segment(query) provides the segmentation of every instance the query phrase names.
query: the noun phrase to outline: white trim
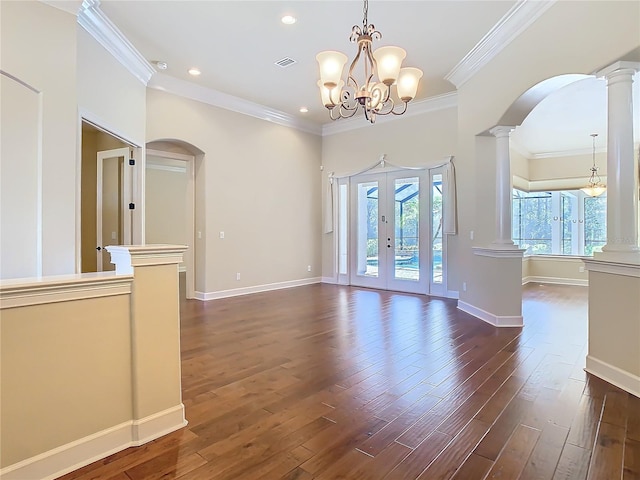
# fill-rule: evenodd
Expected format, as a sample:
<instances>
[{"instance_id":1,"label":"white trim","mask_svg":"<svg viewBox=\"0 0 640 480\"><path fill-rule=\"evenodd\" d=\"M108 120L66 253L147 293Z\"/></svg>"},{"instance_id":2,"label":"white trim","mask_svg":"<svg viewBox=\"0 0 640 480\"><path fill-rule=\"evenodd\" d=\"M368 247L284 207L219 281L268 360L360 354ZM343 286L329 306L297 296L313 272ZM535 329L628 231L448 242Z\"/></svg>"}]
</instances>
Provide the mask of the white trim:
<instances>
[{"instance_id":1,"label":"white trim","mask_svg":"<svg viewBox=\"0 0 640 480\"><path fill-rule=\"evenodd\" d=\"M152 155L158 157L177 160L181 160L186 162L191 161L195 161L195 156L193 155L177 153L166 151L147 148L146 151L146 155Z\"/></svg>"},{"instance_id":2,"label":"white trim","mask_svg":"<svg viewBox=\"0 0 640 480\"><path fill-rule=\"evenodd\" d=\"M182 264L180 264L178 269L179 273L185 273L187 272L187 268L186 265Z\"/></svg>"},{"instance_id":3,"label":"white trim","mask_svg":"<svg viewBox=\"0 0 640 480\"><path fill-rule=\"evenodd\" d=\"M556 285L583 286L588 286L589 284L588 280L583 279L567 278L557 277L535 276L528 276L522 278L522 285L529 283L558 284Z\"/></svg>"},{"instance_id":4,"label":"white trim","mask_svg":"<svg viewBox=\"0 0 640 480\"><path fill-rule=\"evenodd\" d=\"M111 255L111 263L116 264L116 273L126 275L133 274L133 267L158 265L179 264L183 262L183 254L188 247L184 245L128 245L124 246L106 246L105 248Z\"/></svg>"},{"instance_id":5,"label":"white trim","mask_svg":"<svg viewBox=\"0 0 640 480\"><path fill-rule=\"evenodd\" d=\"M199 300L206 301L231 297L269 291L289 288L313 284L320 283L322 282L322 277L315 277L311 278L303 279L281 282L234 289L224 290L213 292L195 292L195 298Z\"/></svg>"},{"instance_id":6,"label":"white trim","mask_svg":"<svg viewBox=\"0 0 640 480\"><path fill-rule=\"evenodd\" d=\"M498 316L467 303L460 300L459 299L457 307L460 310L496 327L521 327L524 325L522 316Z\"/></svg>"},{"instance_id":7,"label":"white trim","mask_svg":"<svg viewBox=\"0 0 640 480\"><path fill-rule=\"evenodd\" d=\"M140 419L132 421L131 438L131 446L139 446L179 429L185 427L188 423L185 417L184 404L180 404L165 410Z\"/></svg>"},{"instance_id":8,"label":"white trim","mask_svg":"<svg viewBox=\"0 0 640 480\"><path fill-rule=\"evenodd\" d=\"M7 280L0 283L0 309L13 308L52 303L103 297L109 296L130 294L133 277L129 275L123 276L117 276L112 272L42 277L30 279Z\"/></svg>"},{"instance_id":9,"label":"white trim","mask_svg":"<svg viewBox=\"0 0 640 480\"><path fill-rule=\"evenodd\" d=\"M634 277L640 278L640 264L636 264L613 262L591 258L586 258L582 260L584 261L586 270L595 272L618 275Z\"/></svg>"},{"instance_id":10,"label":"white trim","mask_svg":"<svg viewBox=\"0 0 640 480\"><path fill-rule=\"evenodd\" d=\"M184 406L181 404L177 406L136 421L128 421L87 436L4 468L0 472L0 477L4 480L19 480L32 479L51 480L132 446L138 446L184 427L187 423L184 418Z\"/></svg>"},{"instance_id":11,"label":"white trim","mask_svg":"<svg viewBox=\"0 0 640 480\"><path fill-rule=\"evenodd\" d=\"M378 116L376 119L376 124L380 124L394 120L414 116L445 109L457 107L457 92L451 92L409 103L406 113L401 116ZM343 119L322 125L322 137L327 136L348 131L364 128L371 128L371 124L363 121L362 116L356 115L349 119Z\"/></svg>"},{"instance_id":12,"label":"white trim","mask_svg":"<svg viewBox=\"0 0 640 480\"><path fill-rule=\"evenodd\" d=\"M161 73L156 73L149 82L148 87L201 102L210 105L278 124L313 134L318 135L322 133L320 126L308 120L302 119L284 112L274 109L234 96Z\"/></svg>"},{"instance_id":13,"label":"white trim","mask_svg":"<svg viewBox=\"0 0 640 480\"><path fill-rule=\"evenodd\" d=\"M463 85L522 33L553 5L556 1L519 0L500 20L444 78L459 88Z\"/></svg>"},{"instance_id":14,"label":"white trim","mask_svg":"<svg viewBox=\"0 0 640 480\"><path fill-rule=\"evenodd\" d=\"M165 171L174 173L178 173L187 174L187 167L176 166L159 164L160 163L155 163L147 161L145 167L147 169L152 170Z\"/></svg>"},{"instance_id":15,"label":"white trim","mask_svg":"<svg viewBox=\"0 0 640 480\"><path fill-rule=\"evenodd\" d=\"M321 283L334 284L339 284L339 283L336 278L332 277L325 277L323 276L320 281Z\"/></svg>"},{"instance_id":16,"label":"white trim","mask_svg":"<svg viewBox=\"0 0 640 480\"><path fill-rule=\"evenodd\" d=\"M455 299L459 299L459 291L447 290L446 294L446 298Z\"/></svg>"},{"instance_id":17,"label":"white trim","mask_svg":"<svg viewBox=\"0 0 640 480\"><path fill-rule=\"evenodd\" d=\"M590 157L593 153L593 148L583 148L581 149L574 149L570 150L554 151L535 153L530 154L531 156L527 158L532 160L539 159L554 158L572 156L584 156L589 155ZM596 153L607 153L607 145L596 148Z\"/></svg>"},{"instance_id":18,"label":"white trim","mask_svg":"<svg viewBox=\"0 0 640 480\"><path fill-rule=\"evenodd\" d=\"M502 248L480 247L472 247L473 252L475 255L496 258L523 258L524 252L527 250L523 249L520 249L516 247L512 248Z\"/></svg>"},{"instance_id":19,"label":"white trim","mask_svg":"<svg viewBox=\"0 0 640 480\"><path fill-rule=\"evenodd\" d=\"M147 85L152 76L156 71L153 67L114 24L100 9L100 0L83 0L82 4L78 13L77 18L78 23L101 45L112 55L133 75L145 85Z\"/></svg>"},{"instance_id":20,"label":"white trim","mask_svg":"<svg viewBox=\"0 0 640 480\"><path fill-rule=\"evenodd\" d=\"M640 398L640 377L587 354L585 371L598 377Z\"/></svg>"}]
</instances>

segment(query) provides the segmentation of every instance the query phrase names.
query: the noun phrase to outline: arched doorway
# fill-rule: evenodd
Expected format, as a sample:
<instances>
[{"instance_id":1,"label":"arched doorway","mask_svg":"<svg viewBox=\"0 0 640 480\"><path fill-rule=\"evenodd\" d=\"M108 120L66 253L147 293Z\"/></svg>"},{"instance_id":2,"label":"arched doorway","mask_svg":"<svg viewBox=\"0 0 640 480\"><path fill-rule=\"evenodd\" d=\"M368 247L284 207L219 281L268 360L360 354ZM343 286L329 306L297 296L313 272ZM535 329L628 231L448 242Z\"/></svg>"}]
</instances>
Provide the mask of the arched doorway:
<instances>
[{"instance_id":1,"label":"arched doorway","mask_svg":"<svg viewBox=\"0 0 640 480\"><path fill-rule=\"evenodd\" d=\"M181 283L181 290L186 298L194 298L197 287L198 255L196 239L202 237L201 232L197 232L195 227L196 205L196 172L205 152L188 143L173 139L152 140L146 144L145 165L145 244L185 244L188 248L180 265Z\"/></svg>"}]
</instances>

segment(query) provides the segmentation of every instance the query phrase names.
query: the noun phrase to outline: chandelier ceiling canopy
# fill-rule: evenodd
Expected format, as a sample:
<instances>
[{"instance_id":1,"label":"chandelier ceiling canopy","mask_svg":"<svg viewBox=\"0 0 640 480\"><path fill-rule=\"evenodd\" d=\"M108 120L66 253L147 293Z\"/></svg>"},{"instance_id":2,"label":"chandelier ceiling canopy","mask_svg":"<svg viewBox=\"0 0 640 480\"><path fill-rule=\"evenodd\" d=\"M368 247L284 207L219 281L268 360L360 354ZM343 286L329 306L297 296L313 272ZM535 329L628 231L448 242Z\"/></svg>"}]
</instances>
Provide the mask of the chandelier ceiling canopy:
<instances>
[{"instance_id":1,"label":"chandelier ceiling canopy","mask_svg":"<svg viewBox=\"0 0 640 480\"><path fill-rule=\"evenodd\" d=\"M406 56L405 49L393 46L383 46L372 52L372 41L381 39L382 35L373 24L368 24L368 0L364 1L362 26L355 25L352 29L350 41L358 44L357 54L351 64L345 81L343 77L343 70L348 56L336 51L323 51L316 56L320 70L320 79L318 83L323 104L329 111L331 120L352 117L361 107L367 120L374 124L377 115L402 115L407 109L408 104L416 95L420 79L424 75L420 69L411 67L402 68L402 62ZM362 59L360 83L355 72L357 64Z\"/></svg>"}]
</instances>

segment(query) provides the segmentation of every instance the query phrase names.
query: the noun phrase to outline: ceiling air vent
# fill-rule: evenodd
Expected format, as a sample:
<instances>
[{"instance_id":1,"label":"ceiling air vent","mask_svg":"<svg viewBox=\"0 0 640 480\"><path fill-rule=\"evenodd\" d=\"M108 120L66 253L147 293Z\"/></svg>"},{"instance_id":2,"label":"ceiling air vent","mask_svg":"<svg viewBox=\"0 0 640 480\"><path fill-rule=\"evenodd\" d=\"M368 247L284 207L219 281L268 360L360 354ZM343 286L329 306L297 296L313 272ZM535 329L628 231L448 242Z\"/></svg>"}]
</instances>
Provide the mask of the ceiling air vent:
<instances>
[{"instance_id":1,"label":"ceiling air vent","mask_svg":"<svg viewBox=\"0 0 640 480\"><path fill-rule=\"evenodd\" d=\"M296 61L288 57L285 57L275 62L275 65L277 65L283 68L289 67L290 66L296 63Z\"/></svg>"}]
</instances>

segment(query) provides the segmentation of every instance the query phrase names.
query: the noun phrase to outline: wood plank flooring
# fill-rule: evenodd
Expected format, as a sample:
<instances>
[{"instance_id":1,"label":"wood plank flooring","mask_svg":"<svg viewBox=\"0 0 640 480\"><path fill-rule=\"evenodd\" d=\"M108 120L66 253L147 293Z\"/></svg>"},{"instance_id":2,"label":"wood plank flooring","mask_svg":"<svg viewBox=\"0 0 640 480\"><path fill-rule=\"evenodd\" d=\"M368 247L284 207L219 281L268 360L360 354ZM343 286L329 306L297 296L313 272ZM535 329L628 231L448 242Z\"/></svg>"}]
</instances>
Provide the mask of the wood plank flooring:
<instances>
[{"instance_id":1,"label":"wood plank flooring","mask_svg":"<svg viewBox=\"0 0 640 480\"><path fill-rule=\"evenodd\" d=\"M184 480L311 480L446 479L467 480L500 479L579 480L640 479L640 399L583 372L587 346L587 288L531 284L525 287L523 309L526 327L496 329L456 309L454 300L321 284L207 302L185 301L182 305L182 360L183 396L189 426L138 448L130 448L60 478L67 480L139 480L178 478Z\"/></svg>"}]
</instances>

